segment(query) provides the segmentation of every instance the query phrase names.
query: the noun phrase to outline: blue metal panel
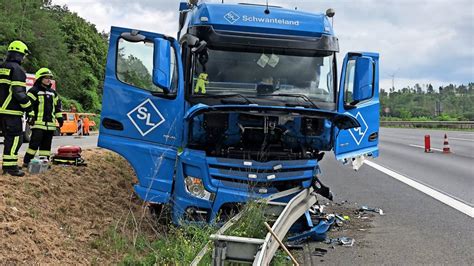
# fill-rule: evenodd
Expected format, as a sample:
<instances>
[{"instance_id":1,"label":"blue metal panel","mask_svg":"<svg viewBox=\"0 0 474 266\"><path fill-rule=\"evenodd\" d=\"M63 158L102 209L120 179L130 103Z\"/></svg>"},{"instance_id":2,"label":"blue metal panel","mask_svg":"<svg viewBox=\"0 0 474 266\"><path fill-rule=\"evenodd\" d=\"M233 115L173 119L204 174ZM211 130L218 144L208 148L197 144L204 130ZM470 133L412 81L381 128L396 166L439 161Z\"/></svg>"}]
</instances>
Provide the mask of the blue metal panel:
<instances>
[{"instance_id":1,"label":"blue metal panel","mask_svg":"<svg viewBox=\"0 0 474 266\"><path fill-rule=\"evenodd\" d=\"M330 35L334 34L328 19L324 14L315 14L289 9L270 7L270 14L264 14L265 6L218 4L203 3L193 10L193 19L190 26L205 25L213 25L215 30L230 31L253 32L260 32L270 34L291 35L319 37L323 34Z\"/></svg>"},{"instance_id":2,"label":"blue metal panel","mask_svg":"<svg viewBox=\"0 0 474 266\"><path fill-rule=\"evenodd\" d=\"M374 157L378 157L378 143L379 121L379 110L380 106L379 101L379 55L376 53L349 53L344 59L341 76L341 82L338 99L338 112L353 116L359 121L360 127L343 130L336 130L335 136L336 136L334 151L337 160L341 160L351 158L362 155L369 155ZM344 106L345 78L348 74L346 70L349 60L355 60L360 57L371 57L374 63L373 67L374 71L373 96L368 100L360 102L353 108L347 108Z\"/></svg>"},{"instance_id":3,"label":"blue metal panel","mask_svg":"<svg viewBox=\"0 0 474 266\"><path fill-rule=\"evenodd\" d=\"M179 76L177 96L174 100L153 96L151 92L122 82L116 77L116 56L121 33L132 31L125 28L112 27L110 37L105 77L101 118L101 123L98 146L106 148L117 152L127 159L135 170L139 181L139 186L136 190L139 196L146 200L143 194L138 193L144 189L156 195L155 199L166 200L166 193L170 193L172 188L174 170L178 147L182 146L183 132L184 103L183 76L181 60L177 60ZM153 42L155 38L164 38L164 35L143 31L138 32L146 37L147 41ZM180 59L179 44L175 41L170 41L177 54L173 55ZM104 119L112 121L120 127L104 127Z\"/></svg>"}]
</instances>

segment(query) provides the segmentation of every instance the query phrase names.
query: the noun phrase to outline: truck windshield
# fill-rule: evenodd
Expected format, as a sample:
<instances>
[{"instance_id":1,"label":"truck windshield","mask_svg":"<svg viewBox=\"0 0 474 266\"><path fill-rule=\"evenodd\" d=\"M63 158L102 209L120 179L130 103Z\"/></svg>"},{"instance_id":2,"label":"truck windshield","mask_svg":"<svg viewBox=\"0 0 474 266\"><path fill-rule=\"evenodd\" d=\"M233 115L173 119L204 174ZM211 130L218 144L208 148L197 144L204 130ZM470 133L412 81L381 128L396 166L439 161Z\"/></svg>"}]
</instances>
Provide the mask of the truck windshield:
<instances>
[{"instance_id":1,"label":"truck windshield","mask_svg":"<svg viewBox=\"0 0 474 266\"><path fill-rule=\"evenodd\" d=\"M275 52L266 49L258 52L226 51L209 49L206 54L197 55L194 63L192 96L211 97L216 98L220 95L237 94L249 98L275 98L286 97L284 101L292 101L321 102L334 103L334 86L333 55L289 55Z\"/></svg>"}]
</instances>

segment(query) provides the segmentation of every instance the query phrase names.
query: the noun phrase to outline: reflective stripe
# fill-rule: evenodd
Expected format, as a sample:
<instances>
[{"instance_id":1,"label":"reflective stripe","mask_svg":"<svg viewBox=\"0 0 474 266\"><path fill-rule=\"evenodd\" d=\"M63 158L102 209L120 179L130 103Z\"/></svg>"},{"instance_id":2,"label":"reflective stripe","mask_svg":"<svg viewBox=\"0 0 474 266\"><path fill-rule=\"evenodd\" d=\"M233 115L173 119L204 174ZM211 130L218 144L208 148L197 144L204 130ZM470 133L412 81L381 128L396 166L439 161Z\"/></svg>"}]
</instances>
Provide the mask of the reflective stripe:
<instances>
[{"instance_id":1,"label":"reflective stripe","mask_svg":"<svg viewBox=\"0 0 474 266\"><path fill-rule=\"evenodd\" d=\"M36 151L30 148L28 148L26 152L27 153L31 155L35 155L36 153Z\"/></svg>"},{"instance_id":2,"label":"reflective stripe","mask_svg":"<svg viewBox=\"0 0 474 266\"><path fill-rule=\"evenodd\" d=\"M17 160L18 158L19 157L15 155L11 156L13 155L3 155L3 159L6 160Z\"/></svg>"},{"instance_id":3,"label":"reflective stripe","mask_svg":"<svg viewBox=\"0 0 474 266\"><path fill-rule=\"evenodd\" d=\"M55 114L56 119L57 118L61 118L63 114L61 113L63 112L59 112Z\"/></svg>"},{"instance_id":4,"label":"reflective stripe","mask_svg":"<svg viewBox=\"0 0 474 266\"><path fill-rule=\"evenodd\" d=\"M46 125L46 122L40 121L35 121L35 123L33 124L38 125Z\"/></svg>"},{"instance_id":5,"label":"reflective stripe","mask_svg":"<svg viewBox=\"0 0 474 266\"><path fill-rule=\"evenodd\" d=\"M0 110L0 114L18 115L21 116L23 115L23 111L7 110Z\"/></svg>"},{"instance_id":6,"label":"reflective stripe","mask_svg":"<svg viewBox=\"0 0 474 266\"><path fill-rule=\"evenodd\" d=\"M3 166L16 166L17 165L17 161L10 162L8 161L3 161Z\"/></svg>"},{"instance_id":7,"label":"reflective stripe","mask_svg":"<svg viewBox=\"0 0 474 266\"><path fill-rule=\"evenodd\" d=\"M0 79L0 84L6 84L10 85L11 83L11 81L7 79Z\"/></svg>"},{"instance_id":8,"label":"reflective stripe","mask_svg":"<svg viewBox=\"0 0 474 266\"><path fill-rule=\"evenodd\" d=\"M55 96L54 92L44 91L40 91L39 90L38 95L48 95Z\"/></svg>"},{"instance_id":9,"label":"reflective stripe","mask_svg":"<svg viewBox=\"0 0 474 266\"><path fill-rule=\"evenodd\" d=\"M51 152L49 151L41 150L40 149L38 153L40 157L41 156L50 156L51 154Z\"/></svg>"},{"instance_id":10,"label":"reflective stripe","mask_svg":"<svg viewBox=\"0 0 474 266\"><path fill-rule=\"evenodd\" d=\"M37 114L37 121L43 121L44 111L45 100L44 99L44 95L39 95L38 113Z\"/></svg>"},{"instance_id":11,"label":"reflective stripe","mask_svg":"<svg viewBox=\"0 0 474 266\"><path fill-rule=\"evenodd\" d=\"M5 75L9 76L11 71L11 69L5 68L0 68L0 75Z\"/></svg>"},{"instance_id":12,"label":"reflective stripe","mask_svg":"<svg viewBox=\"0 0 474 266\"><path fill-rule=\"evenodd\" d=\"M36 101L37 99L37 97L32 93L28 92L27 95L32 99Z\"/></svg>"},{"instance_id":13,"label":"reflective stripe","mask_svg":"<svg viewBox=\"0 0 474 266\"><path fill-rule=\"evenodd\" d=\"M20 136L15 136L14 139L10 154L12 156L18 156L14 154L16 153L15 152L17 148L20 138Z\"/></svg>"},{"instance_id":14,"label":"reflective stripe","mask_svg":"<svg viewBox=\"0 0 474 266\"><path fill-rule=\"evenodd\" d=\"M31 102L29 101L25 104L20 104L21 107L25 109L31 106Z\"/></svg>"},{"instance_id":15,"label":"reflective stripe","mask_svg":"<svg viewBox=\"0 0 474 266\"><path fill-rule=\"evenodd\" d=\"M30 128L34 129L38 129L47 130L47 127L42 125L34 125Z\"/></svg>"},{"instance_id":16,"label":"reflective stripe","mask_svg":"<svg viewBox=\"0 0 474 266\"><path fill-rule=\"evenodd\" d=\"M9 93L3 104L1 108L2 109L6 111L7 108L6 108L9 104L11 100L12 96L11 86L9 92Z\"/></svg>"},{"instance_id":17,"label":"reflective stripe","mask_svg":"<svg viewBox=\"0 0 474 266\"><path fill-rule=\"evenodd\" d=\"M26 82L18 81L12 81L11 84L11 86L19 86L26 87Z\"/></svg>"}]
</instances>

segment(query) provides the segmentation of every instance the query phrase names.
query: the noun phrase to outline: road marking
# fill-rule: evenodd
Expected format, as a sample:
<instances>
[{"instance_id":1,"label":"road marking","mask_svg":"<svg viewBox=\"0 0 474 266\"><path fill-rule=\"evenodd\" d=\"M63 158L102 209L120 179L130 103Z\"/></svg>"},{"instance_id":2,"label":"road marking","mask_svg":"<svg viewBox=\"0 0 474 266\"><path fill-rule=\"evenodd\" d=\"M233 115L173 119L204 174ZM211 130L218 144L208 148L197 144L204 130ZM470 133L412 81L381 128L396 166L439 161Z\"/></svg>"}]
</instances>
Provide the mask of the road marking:
<instances>
[{"instance_id":1,"label":"road marking","mask_svg":"<svg viewBox=\"0 0 474 266\"><path fill-rule=\"evenodd\" d=\"M449 137L449 139L457 140L466 141L474 142L474 139L469 139L459 138L453 137Z\"/></svg>"},{"instance_id":2,"label":"road marking","mask_svg":"<svg viewBox=\"0 0 474 266\"><path fill-rule=\"evenodd\" d=\"M424 149L425 147L420 145L410 144L408 145L412 147L420 148ZM431 148L431 150L442 151L444 150L436 148Z\"/></svg>"},{"instance_id":3,"label":"road marking","mask_svg":"<svg viewBox=\"0 0 474 266\"><path fill-rule=\"evenodd\" d=\"M474 208L464 203L449 196L427 186L413 180L407 177L393 171L375 163L367 160L366 159L365 163L373 168L382 172L420 191L449 206L454 208L463 213L474 219Z\"/></svg>"}]
</instances>

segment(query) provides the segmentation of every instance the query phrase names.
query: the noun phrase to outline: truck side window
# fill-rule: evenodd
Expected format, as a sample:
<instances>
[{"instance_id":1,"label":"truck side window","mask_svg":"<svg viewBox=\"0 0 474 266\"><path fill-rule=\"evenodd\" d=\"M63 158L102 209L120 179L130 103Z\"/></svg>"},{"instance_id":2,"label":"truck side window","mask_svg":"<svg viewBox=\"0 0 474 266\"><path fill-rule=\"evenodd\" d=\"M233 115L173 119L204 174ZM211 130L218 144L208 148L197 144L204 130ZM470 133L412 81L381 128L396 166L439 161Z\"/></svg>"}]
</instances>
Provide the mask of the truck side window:
<instances>
[{"instance_id":1,"label":"truck side window","mask_svg":"<svg viewBox=\"0 0 474 266\"><path fill-rule=\"evenodd\" d=\"M345 92L344 95L344 102L348 104L352 103L354 101L353 98L354 80L355 68L355 64L356 60L352 59L348 61L346 69L344 85Z\"/></svg>"},{"instance_id":2,"label":"truck side window","mask_svg":"<svg viewBox=\"0 0 474 266\"><path fill-rule=\"evenodd\" d=\"M153 42L130 42L120 38L118 44L116 68L117 78L121 81L127 84L143 89L154 92L162 92L163 90L157 86L154 85L152 79L153 68L154 46Z\"/></svg>"}]
</instances>

